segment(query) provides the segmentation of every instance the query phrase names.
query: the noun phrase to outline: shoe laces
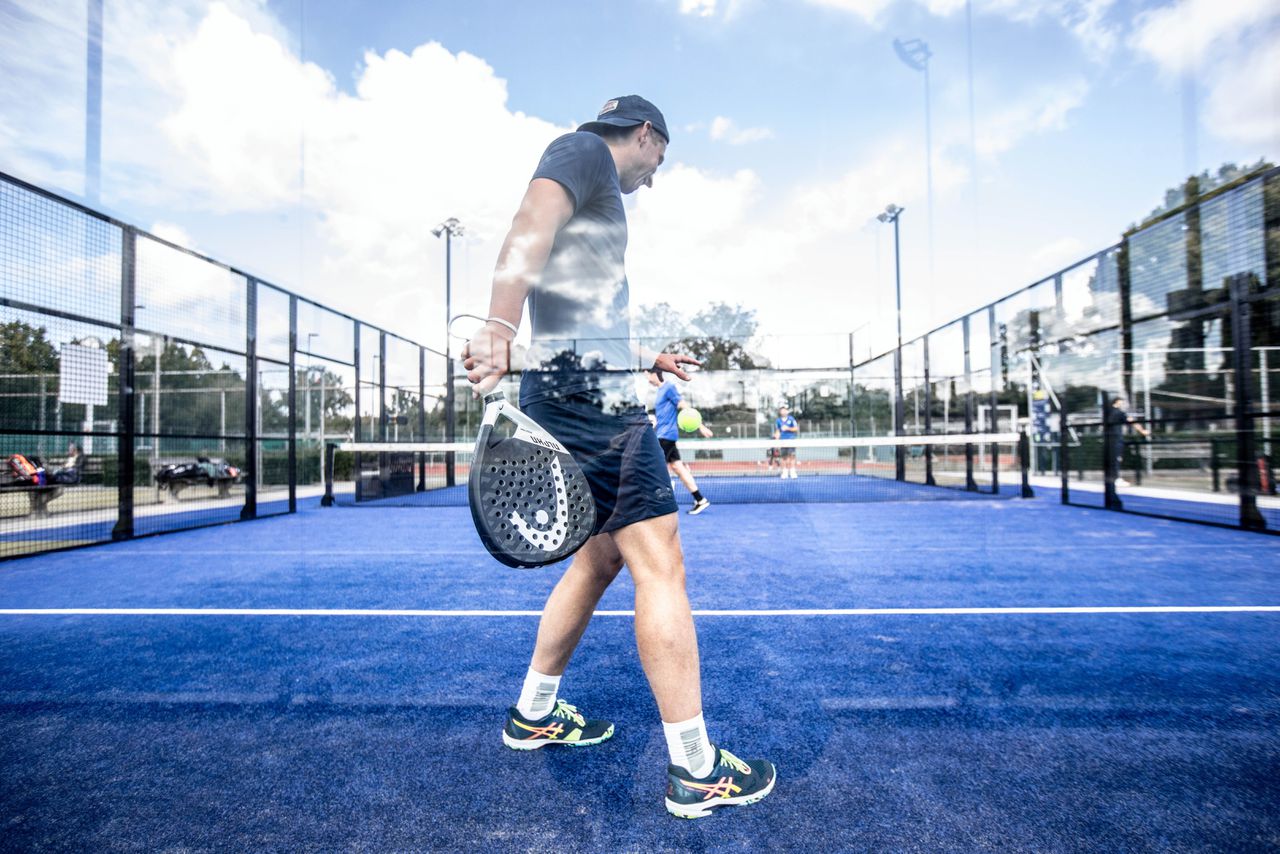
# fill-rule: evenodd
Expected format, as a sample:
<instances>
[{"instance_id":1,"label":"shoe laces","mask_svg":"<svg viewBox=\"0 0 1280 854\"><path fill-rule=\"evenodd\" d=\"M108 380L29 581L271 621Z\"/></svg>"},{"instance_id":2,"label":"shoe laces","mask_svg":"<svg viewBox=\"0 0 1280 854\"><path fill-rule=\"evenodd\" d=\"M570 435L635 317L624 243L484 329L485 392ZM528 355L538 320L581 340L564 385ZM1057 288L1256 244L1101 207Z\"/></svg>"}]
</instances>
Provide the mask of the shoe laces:
<instances>
[{"instance_id":1,"label":"shoe laces","mask_svg":"<svg viewBox=\"0 0 1280 854\"><path fill-rule=\"evenodd\" d=\"M585 719L578 711L576 707L559 698L556 707L552 714L557 717L563 718L572 721L579 726L585 726Z\"/></svg>"},{"instance_id":2,"label":"shoe laces","mask_svg":"<svg viewBox=\"0 0 1280 854\"><path fill-rule=\"evenodd\" d=\"M740 773L745 774L751 774L751 769L747 763L721 747L720 751L720 762L731 767Z\"/></svg>"}]
</instances>

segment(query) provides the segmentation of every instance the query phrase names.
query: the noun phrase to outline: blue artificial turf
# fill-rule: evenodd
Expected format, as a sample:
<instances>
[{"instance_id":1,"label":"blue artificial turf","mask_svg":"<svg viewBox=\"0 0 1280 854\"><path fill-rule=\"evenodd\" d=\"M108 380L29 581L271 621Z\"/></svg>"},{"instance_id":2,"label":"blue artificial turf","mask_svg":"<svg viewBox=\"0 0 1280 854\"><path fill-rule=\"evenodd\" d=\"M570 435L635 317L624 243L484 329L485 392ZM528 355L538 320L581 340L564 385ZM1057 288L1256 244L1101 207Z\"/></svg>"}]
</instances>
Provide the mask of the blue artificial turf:
<instances>
[{"instance_id":1,"label":"blue artificial turf","mask_svg":"<svg viewBox=\"0 0 1280 854\"><path fill-rule=\"evenodd\" d=\"M1280 614L699 616L706 713L713 739L743 755L767 755L780 766L778 790L762 803L695 823L671 819L662 808L665 743L635 652L629 616L596 617L564 681L563 694L588 712L615 719L619 734L600 747L516 754L500 744L501 717L519 687L537 627L536 617L0 616L0 848L18 850L795 850L971 851L976 850L1267 850L1280 841L1280 667ZM1280 539L1077 508L1039 501L719 506L681 522L694 609L1280 604ZM167 607L537 610L559 569L520 572L496 565L476 543L465 508L305 509L297 515L39 557L0 566L0 608ZM630 609L632 588L624 573L600 607Z\"/></svg>"}]
</instances>

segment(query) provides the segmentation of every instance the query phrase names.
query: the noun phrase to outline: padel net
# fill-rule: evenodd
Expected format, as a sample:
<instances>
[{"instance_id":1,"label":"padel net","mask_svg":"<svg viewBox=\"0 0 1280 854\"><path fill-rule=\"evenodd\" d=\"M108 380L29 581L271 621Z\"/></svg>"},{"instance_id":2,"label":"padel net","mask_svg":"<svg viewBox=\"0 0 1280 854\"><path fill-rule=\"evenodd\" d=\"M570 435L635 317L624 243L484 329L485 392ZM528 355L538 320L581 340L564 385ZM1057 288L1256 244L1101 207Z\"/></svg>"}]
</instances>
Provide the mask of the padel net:
<instances>
[{"instance_id":1,"label":"padel net","mask_svg":"<svg viewBox=\"0 0 1280 854\"><path fill-rule=\"evenodd\" d=\"M842 503L978 499L1030 497L1028 444L1024 433L971 433L918 436L803 438L794 440L752 439L714 439L680 440L679 450L703 494L714 504L773 503ZM364 506L466 506L473 445L469 443L397 443L343 442L325 446L325 505ZM690 494L675 481L677 503L691 504ZM796 477L786 477L790 455L794 454Z\"/></svg>"}]
</instances>

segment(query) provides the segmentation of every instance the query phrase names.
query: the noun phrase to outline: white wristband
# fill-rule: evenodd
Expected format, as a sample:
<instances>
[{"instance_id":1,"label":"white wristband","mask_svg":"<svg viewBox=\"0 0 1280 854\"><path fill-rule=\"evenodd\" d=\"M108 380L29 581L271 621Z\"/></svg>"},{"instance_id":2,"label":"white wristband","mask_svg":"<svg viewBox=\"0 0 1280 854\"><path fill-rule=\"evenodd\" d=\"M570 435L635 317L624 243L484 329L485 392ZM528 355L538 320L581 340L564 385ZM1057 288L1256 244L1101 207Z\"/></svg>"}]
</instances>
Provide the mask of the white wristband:
<instances>
[{"instance_id":1,"label":"white wristband","mask_svg":"<svg viewBox=\"0 0 1280 854\"><path fill-rule=\"evenodd\" d=\"M518 334L518 329L515 325L504 319L495 316L487 318L487 322L495 322L500 324L511 330L513 334Z\"/></svg>"}]
</instances>

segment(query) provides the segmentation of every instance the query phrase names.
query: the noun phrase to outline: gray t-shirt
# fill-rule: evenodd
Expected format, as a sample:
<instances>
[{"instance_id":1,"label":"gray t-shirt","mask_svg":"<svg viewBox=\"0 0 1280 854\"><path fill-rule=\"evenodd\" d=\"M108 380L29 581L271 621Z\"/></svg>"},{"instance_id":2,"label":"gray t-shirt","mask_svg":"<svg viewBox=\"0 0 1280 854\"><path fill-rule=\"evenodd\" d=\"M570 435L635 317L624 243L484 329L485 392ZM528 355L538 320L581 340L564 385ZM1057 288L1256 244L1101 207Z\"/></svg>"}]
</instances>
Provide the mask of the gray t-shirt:
<instances>
[{"instance_id":1,"label":"gray t-shirt","mask_svg":"<svg viewBox=\"0 0 1280 854\"><path fill-rule=\"evenodd\" d=\"M620 412L640 406L635 391L633 373L637 368L630 341L629 292L624 262L627 239L627 225L615 164L606 142L588 131L563 135L548 147L532 177L552 179L564 187L574 201L574 214L557 235L541 279L529 296L532 336L520 393L522 406L551 398L590 400L606 412Z\"/></svg>"}]
</instances>

